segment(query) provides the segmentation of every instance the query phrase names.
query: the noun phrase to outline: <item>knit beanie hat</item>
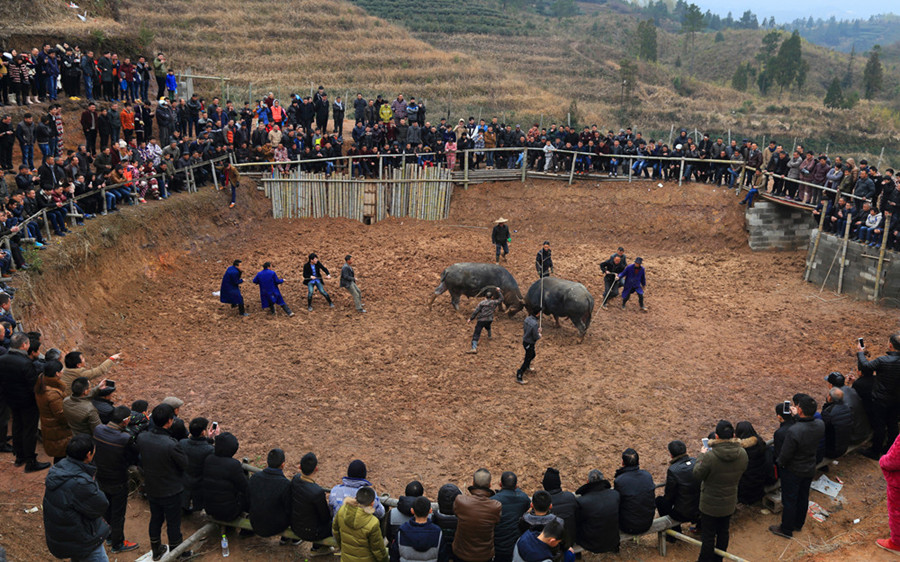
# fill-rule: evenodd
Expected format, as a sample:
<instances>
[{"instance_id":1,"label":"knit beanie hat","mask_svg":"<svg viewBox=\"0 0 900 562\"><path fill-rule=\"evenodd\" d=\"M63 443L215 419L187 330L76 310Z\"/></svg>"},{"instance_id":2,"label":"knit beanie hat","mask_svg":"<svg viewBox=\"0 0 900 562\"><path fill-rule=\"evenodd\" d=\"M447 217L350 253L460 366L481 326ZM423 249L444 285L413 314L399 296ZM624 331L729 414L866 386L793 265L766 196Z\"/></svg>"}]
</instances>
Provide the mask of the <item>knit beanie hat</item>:
<instances>
[{"instance_id":1,"label":"knit beanie hat","mask_svg":"<svg viewBox=\"0 0 900 562\"><path fill-rule=\"evenodd\" d=\"M548 491L551 490L561 489L561 481L558 469L550 467L545 471L542 482L543 489Z\"/></svg>"},{"instance_id":2,"label":"knit beanie hat","mask_svg":"<svg viewBox=\"0 0 900 562\"><path fill-rule=\"evenodd\" d=\"M365 479L367 475L367 470L366 466L364 462L358 459L351 462L348 468L347 475L350 478Z\"/></svg>"}]
</instances>

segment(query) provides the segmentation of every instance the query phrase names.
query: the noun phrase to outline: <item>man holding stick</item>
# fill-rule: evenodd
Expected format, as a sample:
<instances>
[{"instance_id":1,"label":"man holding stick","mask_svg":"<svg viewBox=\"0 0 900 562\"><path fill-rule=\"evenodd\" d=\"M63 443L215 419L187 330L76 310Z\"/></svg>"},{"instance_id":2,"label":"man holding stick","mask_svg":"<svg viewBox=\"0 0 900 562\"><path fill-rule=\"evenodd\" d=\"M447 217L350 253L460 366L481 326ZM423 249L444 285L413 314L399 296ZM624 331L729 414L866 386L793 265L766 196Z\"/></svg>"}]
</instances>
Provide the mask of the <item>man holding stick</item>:
<instances>
[{"instance_id":1,"label":"man holding stick","mask_svg":"<svg viewBox=\"0 0 900 562\"><path fill-rule=\"evenodd\" d=\"M620 254L616 253L600 265L601 270L604 276L604 297L601 306L602 309L606 310L609 299L618 296L619 275L623 273L626 268L623 257Z\"/></svg>"}]
</instances>

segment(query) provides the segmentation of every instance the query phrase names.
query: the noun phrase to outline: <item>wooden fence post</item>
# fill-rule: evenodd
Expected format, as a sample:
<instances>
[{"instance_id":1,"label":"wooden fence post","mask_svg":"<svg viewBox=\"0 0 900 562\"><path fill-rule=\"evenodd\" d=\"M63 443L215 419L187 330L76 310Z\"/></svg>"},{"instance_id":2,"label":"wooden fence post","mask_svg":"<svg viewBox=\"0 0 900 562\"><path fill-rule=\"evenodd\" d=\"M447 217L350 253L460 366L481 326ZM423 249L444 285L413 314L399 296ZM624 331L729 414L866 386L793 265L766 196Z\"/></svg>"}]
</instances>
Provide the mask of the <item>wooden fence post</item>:
<instances>
[{"instance_id":1,"label":"wooden fence post","mask_svg":"<svg viewBox=\"0 0 900 562\"><path fill-rule=\"evenodd\" d=\"M575 154L573 154L572 157L572 164L570 170L569 178L568 181L568 185L572 185L574 177L575 166L577 159Z\"/></svg>"},{"instance_id":2,"label":"wooden fence post","mask_svg":"<svg viewBox=\"0 0 900 562\"><path fill-rule=\"evenodd\" d=\"M678 182L679 186L682 186L683 176L684 176L684 172L685 160L683 155L681 158L680 166L680 170Z\"/></svg>"},{"instance_id":3,"label":"wooden fence post","mask_svg":"<svg viewBox=\"0 0 900 562\"><path fill-rule=\"evenodd\" d=\"M824 203L820 217L819 227L810 258L804 276L804 280L808 282L812 266L816 256L824 225L827 207Z\"/></svg>"},{"instance_id":4,"label":"wooden fence post","mask_svg":"<svg viewBox=\"0 0 900 562\"><path fill-rule=\"evenodd\" d=\"M464 165L464 189L468 190L469 182L469 164L468 149L463 151Z\"/></svg>"},{"instance_id":5,"label":"wooden fence post","mask_svg":"<svg viewBox=\"0 0 900 562\"><path fill-rule=\"evenodd\" d=\"M848 218L845 222L845 232L844 234L840 268L838 281L837 294L841 294L842 289L843 276L845 265L847 249L849 242L849 234L852 221Z\"/></svg>"},{"instance_id":6,"label":"wooden fence post","mask_svg":"<svg viewBox=\"0 0 900 562\"><path fill-rule=\"evenodd\" d=\"M211 172L214 182L214 186L215 190L219 190L217 176L213 160L209 162L210 166Z\"/></svg>"},{"instance_id":7,"label":"wooden fence post","mask_svg":"<svg viewBox=\"0 0 900 562\"><path fill-rule=\"evenodd\" d=\"M48 221L46 209L42 209L42 216L44 224L45 236L46 239L49 240L51 239L49 221Z\"/></svg>"},{"instance_id":8,"label":"wooden fence post","mask_svg":"<svg viewBox=\"0 0 900 562\"><path fill-rule=\"evenodd\" d=\"M884 261L887 243L890 230L890 213L883 213L883 234L880 248L878 264L875 282L874 296L873 300L877 304L880 294L880 288Z\"/></svg>"},{"instance_id":9,"label":"wooden fence post","mask_svg":"<svg viewBox=\"0 0 900 562\"><path fill-rule=\"evenodd\" d=\"M108 206L106 194L106 189L105 185L100 189L101 193L103 209L103 213L104 215L108 214Z\"/></svg>"},{"instance_id":10,"label":"wooden fence post","mask_svg":"<svg viewBox=\"0 0 900 562\"><path fill-rule=\"evenodd\" d=\"M524 149L522 152L521 178L522 183L526 182L527 159L527 149Z\"/></svg>"}]
</instances>

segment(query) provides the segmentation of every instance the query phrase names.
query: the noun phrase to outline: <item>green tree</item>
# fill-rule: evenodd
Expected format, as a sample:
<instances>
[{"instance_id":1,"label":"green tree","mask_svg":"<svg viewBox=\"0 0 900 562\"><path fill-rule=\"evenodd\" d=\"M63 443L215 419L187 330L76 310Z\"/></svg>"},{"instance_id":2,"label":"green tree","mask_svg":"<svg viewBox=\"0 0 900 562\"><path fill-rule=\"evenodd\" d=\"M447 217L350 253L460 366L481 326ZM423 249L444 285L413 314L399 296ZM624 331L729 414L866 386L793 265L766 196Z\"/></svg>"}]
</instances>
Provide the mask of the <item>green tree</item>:
<instances>
[{"instance_id":1,"label":"green tree","mask_svg":"<svg viewBox=\"0 0 900 562\"><path fill-rule=\"evenodd\" d=\"M881 49L880 45L874 45L871 51L863 73L863 80L864 98L870 100L883 88L883 67L880 61L880 55Z\"/></svg>"},{"instance_id":2,"label":"green tree","mask_svg":"<svg viewBox=\"0 0 900 562\"><path fill-rule=\"evenodd\" d=\"M571 17L577 14L577 8L574 0L555 0L550 7L550 14L558 19L561 19L567 17Z\"/></svg>"},{"instance_id":3,"label":"green tree","mask_svg":"<svg viewBox=\"0 0 900 562\"><path fill-rule=\"evenodd\" d=\"M842 108L845 109L853 109L857 104L859 100L859 95L856 91L852 91L847 94L844 98L844 102Z\"/></svg>"},{"instance_id":4,"label":"green tree","mask_svg":"<svg viewBox=\"0 0 900 562\"><path fill-rule=\"evenodd\" d=\"M842 109L845 102L840 80L836 76L830 84L823 101L826 108L833 109Z\"/></svg>"},{"instance_id":5,"label":"green tree","mask_svg":"<svg viewBox=\"0 0 900 562\"><path fill-rule=\"evenodd\" d=\"M772 84L772 78L770 73L767 69L759 73L757 77L757 83L759 90L762 95L767 95L770 88Z\"/></svg>"},{"instance_id":6,"label":"green tree","mask_svg":"<svg viewBox=\"0 0 900 562\"><path fill-rule=\"evenodd\" d=\"M798 67L796 76L795 81L797 88L798 93L800 93L805 85L807 80L810 66L809 67L809 62L805 59L801 59L800 63Z\"/></svg>"},{"instance_id":7,"label":"green tree","mask_svg":"<svg viewBox=\"0 0 900 562\"><path fill-rule=\"evenodd\" d=\"M852 87L853 83L853 75L855 52L855 44L853 44L849 57L847 68L841 84L843 89L847 89Z\"/></svg>"},{"instance_id":8,"label":"green tree","mask_svg":"<svg viewBox=\"0 0 900 562\"><path fill-rule=\"evenodd\" d=\"M747 65L740 63L736 69L731 81L732 88L739 91L746 91L749 84L749 75Z\"/></svg>"},{"instance_id":9,"label":"green tree","mask_svg":"<svg viewBox=\"0 0 900 562\"><path fill-rule=\"evenodd\" d=\"M696 4L690 3L685 10L681 22L681 31L689 35L691 42L691 55L689 73L693 74L693 68L695 49L695 34L703 29L704 23L703 15L699 8Z\"/></svg>"},{"instance_id":10,"label":"green tree","mask_svg":"<svg viewBox=\"0 0 900 562\"><path fill-rule=\"evenodd\" d=\"M776 56L771 60L767 66L767 72L771 72L772 78L782 91L790 86L796 79L800 66L802 60L801 55L801 39L798 31L795 30L789 38L783 41Z\"/></svg>"},{"instance_id":11,"label":"green tree","mask_svg":"<svg viewBox=\"0 0 900 562\"><path fill-rule=\"evenodd\" d=\"M639 44L638 55L641 59L653 62L657 61L658 52L657 37L657 30L652 20L640 21L638 27L638 36Z\"/></svg>"}]
</instances>

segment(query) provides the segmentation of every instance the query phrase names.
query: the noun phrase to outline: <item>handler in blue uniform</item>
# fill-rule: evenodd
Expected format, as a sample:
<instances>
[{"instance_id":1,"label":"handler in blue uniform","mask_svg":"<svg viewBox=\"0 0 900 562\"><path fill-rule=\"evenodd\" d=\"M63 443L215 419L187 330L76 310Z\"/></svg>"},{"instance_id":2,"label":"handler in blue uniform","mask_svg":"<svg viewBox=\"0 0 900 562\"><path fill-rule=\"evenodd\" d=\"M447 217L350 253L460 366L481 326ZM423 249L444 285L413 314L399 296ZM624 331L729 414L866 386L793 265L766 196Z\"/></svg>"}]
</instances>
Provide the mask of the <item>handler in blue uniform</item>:
<instances>
[{"instance_id":1,"label":"handler in blue uniform","mask_svg":"<svg viewBox=\"0 0 900 562\"><path fill-rule=\"evenodd\" d=\"M646 285L645 270L642 266L642 257L637 257L633 264L627 266L625 269L617 278L623 284L622 303L623 310L632 292L638 294L640 307L643 312L648 311L644 304L644 289Z\"/></svg>"},{"instance_id":2,"label":"handler in blue uniform","mask_svg":"<svg viewBox=\"0 0 900 562\"><path fill-rule=\"evenodd\" d=\"M279 278L276 273L272 270L270 262L265 262L261 271L257 273L252 282L259 285L260 291L261 304L263 309L268 308L273 316L275 313L275 305L280 305L289 317L295 315L286 304L277 285L284 283L284 279Z\"/></svg>"},{"instance_id":3,"label":"handler in blue uniform","mask_svg":"<svg viewBox=\"0 0 900 562\"><path fill-rule=\"evenodd\" d=\"M232 308L238 307L240 316L250 316L245 312L244 301L240 289L240 284L243 283L242 273L238 266L242 260L234 260L233 264L226 271L221 282L220 295L220 301L226 304L230 304Z\"/></svg>"}]
</instances>

